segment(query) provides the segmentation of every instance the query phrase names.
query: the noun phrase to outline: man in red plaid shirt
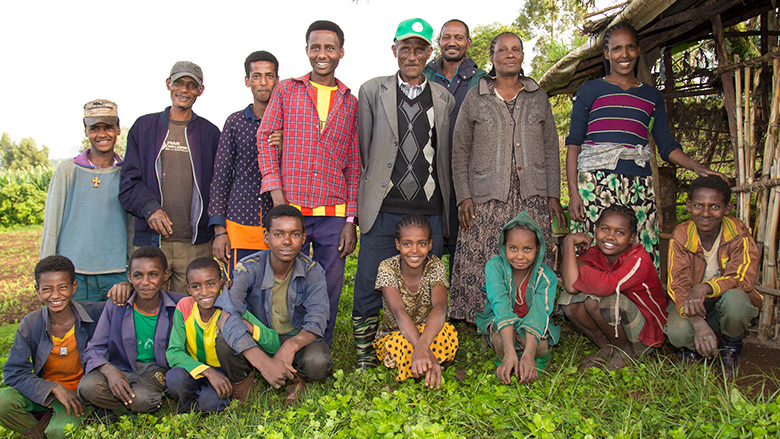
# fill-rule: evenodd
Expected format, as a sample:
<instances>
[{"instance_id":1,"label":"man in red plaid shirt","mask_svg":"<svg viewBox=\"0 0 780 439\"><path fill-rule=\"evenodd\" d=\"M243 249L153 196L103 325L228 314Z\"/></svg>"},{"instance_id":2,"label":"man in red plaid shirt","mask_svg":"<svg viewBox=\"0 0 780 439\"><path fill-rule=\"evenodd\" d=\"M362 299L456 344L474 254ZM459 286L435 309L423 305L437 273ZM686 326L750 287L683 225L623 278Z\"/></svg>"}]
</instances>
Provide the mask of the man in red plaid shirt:
<instances>
[{"instance_id":1,"label":"man in red plaid shirt","mask_svg":"<svg viewBox=\"0 0 780 439\"><path fill-rule=\"evenodd\" d=\"M346 86L335 78L335 70L344 54L344 36L339 26L329 21L315 21L306 31L307 53L312 69L311 73L279 82L274 91L258 131L259 164L263 179L261 192L270 192L274 205L290 204L300 209L305 218L306 238L303 249L308 252L309 244L313 244L313 259L325 268L330 307L330 316L324 340L331 345L344 274L345 258L354 251L357 241L355 218L357 214L357 193L360 171L357 135L357 100ZM268 143L268 136L275 130L284 130L284 144L281 151Z\"/></svg>"}]
</instances>

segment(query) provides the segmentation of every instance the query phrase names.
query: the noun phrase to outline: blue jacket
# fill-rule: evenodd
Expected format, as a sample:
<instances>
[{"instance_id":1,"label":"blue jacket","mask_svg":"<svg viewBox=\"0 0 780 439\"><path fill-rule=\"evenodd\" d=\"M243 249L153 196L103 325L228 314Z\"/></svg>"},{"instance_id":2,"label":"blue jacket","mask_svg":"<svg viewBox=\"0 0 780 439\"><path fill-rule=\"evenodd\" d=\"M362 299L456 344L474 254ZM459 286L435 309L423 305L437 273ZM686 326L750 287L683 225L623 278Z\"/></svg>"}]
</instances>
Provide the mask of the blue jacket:
<instances>
[{"instance_id":1,"label":"blue jacket","mask_svg":"<svg viewBox=\"0 0 780 439\"><path fill-rule=\"evenodd\" d=\"M250 348L258 346L241 318L245 311L249 311L267 327L276 330L271 324L271 318L273 299L274 274L269 261L270 250L263 250L246 257L235 266L233 283L228 293L218 296L215 306L231 314L223 326L223 336L230 347L237 352L243 352ZM330 313L325 271L318 263L307 256L299 254L295 260L288 288L287 300L290 322L297 330L305 330L321 338L327 326Z\"/></svg>"},{"instance_id":2,"label":"blue jacket","mask_svg":"<svg viewBox=\"0 0 780 439\"><path fill-rule=\"evenodd\" d=\"M159 235L148 226L147 219L155 211L161 208L161 190L160 186L161 170L160 152L168 132L169 107L162 112L144 115L135 122L128 133L126 154L121 173L119 198L122 208L136 216L134 246L159 245ZM192 243L197 244L208 242L214 236L208 229L208 213L209 191L220 134L219 128L194 113L185 130L189 147L194 179L191 213Z\"/></svg>"},{"instance_id":3,"label":"blue jacket","mask_svg":"<svg viewBox=\"0 0 780 439\"><path fill-rule=\"evenodd\" d=\"M50 328L48 308L44 307L25 316L17 329L14 341L3 369L4 383L14 388L31 401L42 406L49 406L55 399L51 392L56 383L40 377L41 372L54 346L50 332ZM95 331L98 319L105 303L79 303L71 301L76 316L74 332L79 356L84 367L84 350Z\"/></svg>"},{"instance_id":4,"label":"blue jacket","mask_svg":"<svg viewBox=\"0 0 780 439\"><path fill-rule=\"evenodd\" d=\"M95 335L89 343L84 353L83 360L86 364L85 374L107 363L111 363L119 369L126 372L135 372L137 352L137 342L133 314L133 309L136 295L135 291L123 306L117 306L112 301L107 302L98 322ZM168 369L166 355L176 303L185 296L172 292L161 291L158 319L154 337L154 349L155 365Z\"/></svg>"}]
</instances>

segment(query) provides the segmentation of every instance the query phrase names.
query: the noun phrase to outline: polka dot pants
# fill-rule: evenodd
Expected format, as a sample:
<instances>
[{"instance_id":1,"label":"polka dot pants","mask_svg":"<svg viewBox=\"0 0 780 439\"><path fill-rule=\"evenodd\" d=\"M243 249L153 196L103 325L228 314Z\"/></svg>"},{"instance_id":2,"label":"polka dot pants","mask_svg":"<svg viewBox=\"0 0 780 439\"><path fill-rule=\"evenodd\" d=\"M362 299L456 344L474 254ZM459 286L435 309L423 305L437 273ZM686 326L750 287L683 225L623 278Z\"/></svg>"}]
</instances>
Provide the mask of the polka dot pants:
<instances>
[{"instance_id":1,"label":"polka dot pants","mask_svg":"<svg viewBox=\"0 0 780 439\"><path fill-rule=\"evenodd\" d=\"M402 335L400 331L395 331L374 342L378 358L388 368L397 368L399 372L398 377L395 379L400 382L405 380L411 376L411 361L413 350L412 344ZM458 337L457 332L451 324L445 322L444 326L430 345L431 350L439 362L452 361L455 357L458 347ZM421 334L424 330L425 324L421 324L416 327Z\"/></svg>"}]
</instances>

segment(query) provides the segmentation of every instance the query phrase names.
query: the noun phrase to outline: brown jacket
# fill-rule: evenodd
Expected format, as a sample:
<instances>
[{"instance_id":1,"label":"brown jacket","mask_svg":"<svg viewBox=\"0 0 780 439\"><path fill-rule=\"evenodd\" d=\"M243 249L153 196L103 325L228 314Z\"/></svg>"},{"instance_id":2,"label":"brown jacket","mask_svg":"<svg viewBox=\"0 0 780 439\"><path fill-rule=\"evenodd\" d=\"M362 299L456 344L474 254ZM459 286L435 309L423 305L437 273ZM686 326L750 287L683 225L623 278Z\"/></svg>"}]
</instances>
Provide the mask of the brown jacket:
<instances>
[{"instance_id":1,"label":"brown jacket","mask_svg":"<svg viewBox=\"0 0 780 439\"><path fill-rule=\"evenodd\" d=\"M558 135L547 94L531 78L521 77L524 89L519 92L512 116L508 110L506 104L492 95L488 84L494 79L483 76L477 86L470 89L460 109L454 130L452 160L453 182L458 204L470 198L476 203L484 203L492 199L507 202L512 172L516 172L520 180L520 195L523 200L535 196L560 198L560 164ZM516 161L516 169L512 169L513 148Z\"/></svg>"},{"instance_id":2,"label":"brown jacket","mask_svg":"<svg viewBox=\"0 0 780 439\"><path fill-rule=\"evenodd\" d=\"M706 267L706 263L695 223L691 220L677 226L674 231L669 246L669 263L667 291L680 315L684 317L683 310L684 302L692 287L700 283L705 283L711 286L713 293L706 297L718 297L724 292L731 289L739 289L747 292L753 306L760 308L762 304L762 297L753 288L758 268L758 249L748 229L739 219L726 216L722 222L722 233L718 253L722 275L706 282L702 282Z\"/></svg>"}]
</instances>

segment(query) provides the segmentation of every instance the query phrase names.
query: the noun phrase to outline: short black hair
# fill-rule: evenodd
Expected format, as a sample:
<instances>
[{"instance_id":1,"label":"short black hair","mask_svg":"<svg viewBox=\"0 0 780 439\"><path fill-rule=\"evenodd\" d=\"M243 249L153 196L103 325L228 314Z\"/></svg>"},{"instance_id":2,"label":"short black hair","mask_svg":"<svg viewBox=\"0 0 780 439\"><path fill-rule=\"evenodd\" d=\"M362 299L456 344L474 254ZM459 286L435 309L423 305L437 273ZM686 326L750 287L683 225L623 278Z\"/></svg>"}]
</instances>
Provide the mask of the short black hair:
<instances>
[{"instance_id":1,"label":"short black hair","mask_svg":"<svg viewBox=\"0 0 780 439\"><path fill-rule=\"evenodd\" d=\"M168 264L167 259L164 253L160 248L153 246L145 246L137 249L132 253L129 259L128 264L128 272L132 266L133 261L137 259L157 259L160 263L165 272L168 268Z\"/></svg>"},{"instance_id":2,"label":"short black hair","mask_svg":"<svg viewBox=\"0 0 780 439\"><path fill-rule=\"evenodd\" d=\"M39 284L40 276L45 273L58 272L64 272L68 274L68 277L71 283L76 280L75 273L75 267L71 260L64 256L58 255L53 255L41 259L36 265L34 271L36 286Z\"/></svg>"},{"instance_id":3,"label":"short black hair","mask_svg":"<svg viewBox=\"0 0 780 439\"><path fill-rule=\"evenodd\" d=\"M218 279L222 279L222 271L220 266L218 262L212 257L201 257L193 260L188 266L186 270L186 280L189 285L189 279L188 277L191 271L210 268L216 271L218 275Z\"/></svg>"},{"instance_id":4,"label":"short black hair","mask_svg":"<svg viewBox=\"0 0 780 439\"><path fill-rule=\"evenodd\" d=\"M601 214L595 224L598 226L606 215L610 213L617 213L623 215L627 218L629 222L629 226L632 234L636 234L638 230L638 220L636 214L634 210L624 205L620 204L612 204L603 210Z\"/></svg>"},{"instance_id":5,"label":"short black hair","mask_svg":"<svg viewBox=\"0 0 780 439\"><path fill-rule=\"evenodd\" d=\"M632 25L626 22L620 22L606 29L603 39L603 50L605 51L609 50L609 41L612 34L616 31L623 29L628 30L633 36L638 47L639 44L639 40L637 31ZM605 75L609 74L611 70L610 61L602 54L602 59L605 70ZM639 62L636 62L634 69L634 74L637 74Z\"/></svg>"},{"instance_id":6,"label":"short black hair","mask_svg":"<svg viewBox=\"0 0 780 439\"><path fill-rule=\"evenodd\" d=\"M417 214L408 214L401 219L397 224L395 232L395 236L396 240L400 240L401 236L401 230L406 227L413 226L419 227L427 231L428 235L428 239L431 240L433 234L432 227L430 223L423 215Z\"/></svg>"},{"instance_id":7,"label":"short black hair","mask_svg":"<svg viewBox=\"0 0 780 439\"><path fill-rule=\"evenodd\" d=\"M263 226L266 230L270 230L273 220L282 217L291 217L296 218L300 221L302 230L305 230L305 219L299 209L287 204L282 204L274 207L267 213L269 214L263 216Z\"/></svg>"},{"instance_id":8,"label":"short black hair","mask_svg":"<svg viewBox=\"0 0 780 439\"><path fill-rule=\"evenodd\" d=\"M703 188L707 188L715 190L721 193L723 197L724 204L728 204L731 200L732 190L728 183L720 177L716 175L708 175L706 176L701 176L695 179L688 187L688 199L691 199L696 191Z\"/></svg>"},{"instance_id":9,"label":"short black hair","mask_svg":"<svg viewBox=\"0 0 780 439\"><path fill-rule=\"evenodd\" d=\"M272 63L274 66L275 73L278 77L278 60L274 55L266 51L262 50L260 51L256 51L250 54L246 59L244 63L245 73L247 78L251 77L250 76L251 70L251 63L254 62L264 61Z\"/></svg>"},{"instance_id":10,"label":"short black hair","mask_svg":"<svg viewBox=\"0 0 780 439\"><path fill-rule=\"evenodd\" d=\"M467 38L470 38L470 33L468 25L466 23L459 19L450 19L443 24L441 29L439 38L443 32L444 27L449 24L452 23L458 23L464 26L466 31L466 34Z\"/></svg>"},{"instance_id":11,"label":"short black hair","mask_svg":"<svg viewBox=\"0 0 780 439\"><path fill-rule=\"evenodd\" d=\"M312 32L321 30L334 32L336 34L339 41L339 48L343 47L344 43L344 36L343 32L339 26L335 23L327 20L319 20L312 23L308 28L306 32L306 43L308 47L309 37Z\"/></svg>"}]
</instances>

